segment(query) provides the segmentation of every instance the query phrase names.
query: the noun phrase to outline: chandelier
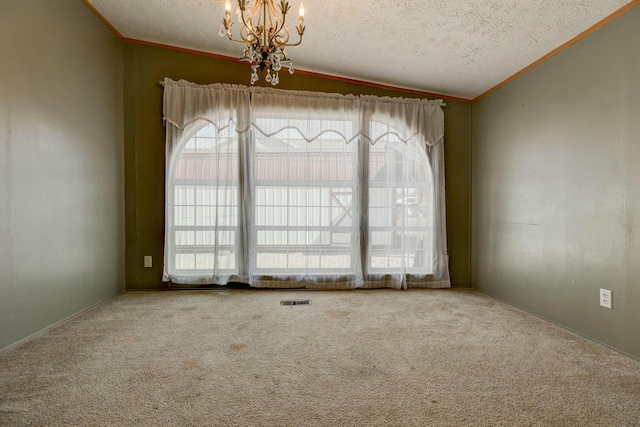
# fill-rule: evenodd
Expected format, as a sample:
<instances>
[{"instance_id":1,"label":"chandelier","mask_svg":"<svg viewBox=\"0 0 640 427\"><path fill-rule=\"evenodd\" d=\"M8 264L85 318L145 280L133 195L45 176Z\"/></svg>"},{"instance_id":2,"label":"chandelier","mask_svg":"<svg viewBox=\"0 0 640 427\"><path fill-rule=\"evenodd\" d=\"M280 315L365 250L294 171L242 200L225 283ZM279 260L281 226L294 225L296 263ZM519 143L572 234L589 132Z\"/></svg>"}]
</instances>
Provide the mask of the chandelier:
<instances>
[{"instance_id":1,"label":"chandelier","mask_svg":"<svg viewBox=\"0 0 640 427\"><path fill-rule=\"evenodd\" d=\"M281 0L279 6L279 14L272 0L257 0L249 11L249 0L238 0L236 14L241 26L238 38L233 35L231 28L233 24L230 17L231 5L229 0L227 0L225 6L226 13L219 34L222 38L226 35L229 40L236 42L243 43L245 46L241 60L251 63L251 82L252 86L259 78L257 73L266 71L265 80L275 86L279 83L279 72L282 66L288 66L289 71L292 75L294 71L292 62L287 56L285 47L300 45L305 30L304 21L304 5L300 4L298 24L295 28L299 36L297 43L289 43L290 35L286 23L287 14L290 8L288 1Z\"/></svg>"}]
</instances>

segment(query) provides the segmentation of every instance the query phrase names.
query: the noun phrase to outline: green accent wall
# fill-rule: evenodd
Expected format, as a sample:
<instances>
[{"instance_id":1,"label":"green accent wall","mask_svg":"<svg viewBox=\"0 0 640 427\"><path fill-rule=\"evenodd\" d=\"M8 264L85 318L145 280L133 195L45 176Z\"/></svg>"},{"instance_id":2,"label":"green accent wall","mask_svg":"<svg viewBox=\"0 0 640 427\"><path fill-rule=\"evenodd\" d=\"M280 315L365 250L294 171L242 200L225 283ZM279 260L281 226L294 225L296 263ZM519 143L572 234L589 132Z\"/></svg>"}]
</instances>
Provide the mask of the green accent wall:
<instances>
[{"instance_id":1,"label":"green accent wall","mask_svg":"<svg viewBox=\"0 0 640 427\"><path fill-rule=\"evenodd\" d=\"M125 43L124 50L125 76L125 145L127 289L165 289L167 284L161 282L162 272L164 221L164 186L165 138L162 122L162 88L159 83L166 77L176 80L182 79L201 84L222 83L249 85L250 68L247 64L132 43ZM445 109L445 149L447 197L447 223L452 285L462 287L470 287L470 103L448 100ZM299 74L290 75L283 71L279 89L315 91L348 94L368 94L380 96L412 97L405 93L386 90ZM143 268L144 255L153 255L153 268Z\"/></svg>"},{"instance_id":2,"label":"green accent wall","mask_svg":"<svg viewBox=\"0 0 640 427\"><path fill-rule=\"evenodd\" d=\"M124 263L123 48L120 40L79 0L3 0L0 12L0 167L0 350L122 291L125 287Z\"/></svg>"},{"instance_id":3,"label":"green accent wall","mask_svg":"<svg viewBox=\"0 0 640 427\"><path fill-rule=\"evenodd\" d=\"M472 136L472 220L472 283L480 290L640 359L640 142L640 7L636 7L584 39L473 105ZM599 288L613 290L613 309L599 307Z\"/></svg>"}]
</instances>

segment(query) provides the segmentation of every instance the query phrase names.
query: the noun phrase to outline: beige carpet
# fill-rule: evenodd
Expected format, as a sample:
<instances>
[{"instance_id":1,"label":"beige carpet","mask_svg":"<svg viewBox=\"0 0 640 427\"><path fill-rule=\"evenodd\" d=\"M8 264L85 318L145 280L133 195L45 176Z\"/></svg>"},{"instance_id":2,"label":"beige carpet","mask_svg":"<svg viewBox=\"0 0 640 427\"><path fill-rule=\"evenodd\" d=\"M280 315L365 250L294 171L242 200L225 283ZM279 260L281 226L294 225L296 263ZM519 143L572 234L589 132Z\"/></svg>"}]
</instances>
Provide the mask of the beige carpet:
<instances>
[{"instance_id":1,"label":"beige carpet","mask_svg":"<svg viewBox=\"0 0 640 427\"><path fill-rule=\"evenodd\" d=\"M404 291L381 290L332 292L290 291L231 291L129 292L15 348L0 353L0 426L475 426L640 426L640 366L639 362L481 294L469 291L422 290ZM312 306L280 307L282 299L312 299Z\"/></svg>"}]
</instances>

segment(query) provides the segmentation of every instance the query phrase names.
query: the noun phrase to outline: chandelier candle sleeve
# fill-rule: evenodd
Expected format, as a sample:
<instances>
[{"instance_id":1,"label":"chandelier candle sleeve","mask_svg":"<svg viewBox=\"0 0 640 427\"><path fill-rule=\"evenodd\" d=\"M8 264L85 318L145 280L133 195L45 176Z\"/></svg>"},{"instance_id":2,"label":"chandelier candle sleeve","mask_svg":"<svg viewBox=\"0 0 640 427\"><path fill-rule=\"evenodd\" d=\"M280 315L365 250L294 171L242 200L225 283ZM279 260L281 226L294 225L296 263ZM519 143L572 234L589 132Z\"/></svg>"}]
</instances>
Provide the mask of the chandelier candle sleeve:
<instances>
[{"instance_id":1,"label":"chandelier candle sleeve","mask_svg":"<svg viewBox=\"0 0 640 427\"><path fill-rule=\"evenodd\" d=\"M278 3L279 14L273 0L256 0L251 8L248 0L237 0L238 6L236 11L241 27L239 31L239 37L233 36L231 17L231 2L227 0L225 4L225 17L222 22L219 35L232 41L244 44L243 54L240 60L249 62L251 69L251 85L259 79L258 72L266 72L265 80L275 86L279 83L279 72L282 66L288 66L289 72L293 74L293 64L287 56L285 48L300 45L305 31L304 20L305 9L303 3L300 4L298 25L295 27L299 37L297 43L290 43L290 34L286 24L286 18L290 8L288 1L282 0Z\"/></svg>"}]
</instances>

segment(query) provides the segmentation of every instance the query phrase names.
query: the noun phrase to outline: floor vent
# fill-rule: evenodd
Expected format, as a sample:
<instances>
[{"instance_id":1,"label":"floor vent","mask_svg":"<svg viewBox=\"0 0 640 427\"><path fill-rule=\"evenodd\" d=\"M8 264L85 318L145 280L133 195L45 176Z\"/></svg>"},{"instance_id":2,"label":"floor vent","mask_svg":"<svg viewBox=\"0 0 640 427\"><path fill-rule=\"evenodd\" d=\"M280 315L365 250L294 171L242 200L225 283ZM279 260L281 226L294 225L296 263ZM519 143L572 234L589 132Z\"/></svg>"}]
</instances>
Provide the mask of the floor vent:
<instances>
[{"instance_id":1,"label":"floor vent","mask_svg":"<svg viewBox=\"0 0 640 427\"><path fill-rule=\"evenodd\" d=\"M292 306L307 305L311 305L311 300L282 300L281 302L280 300L280 305L285 306Z\"/></svg>"}]
</instances>

